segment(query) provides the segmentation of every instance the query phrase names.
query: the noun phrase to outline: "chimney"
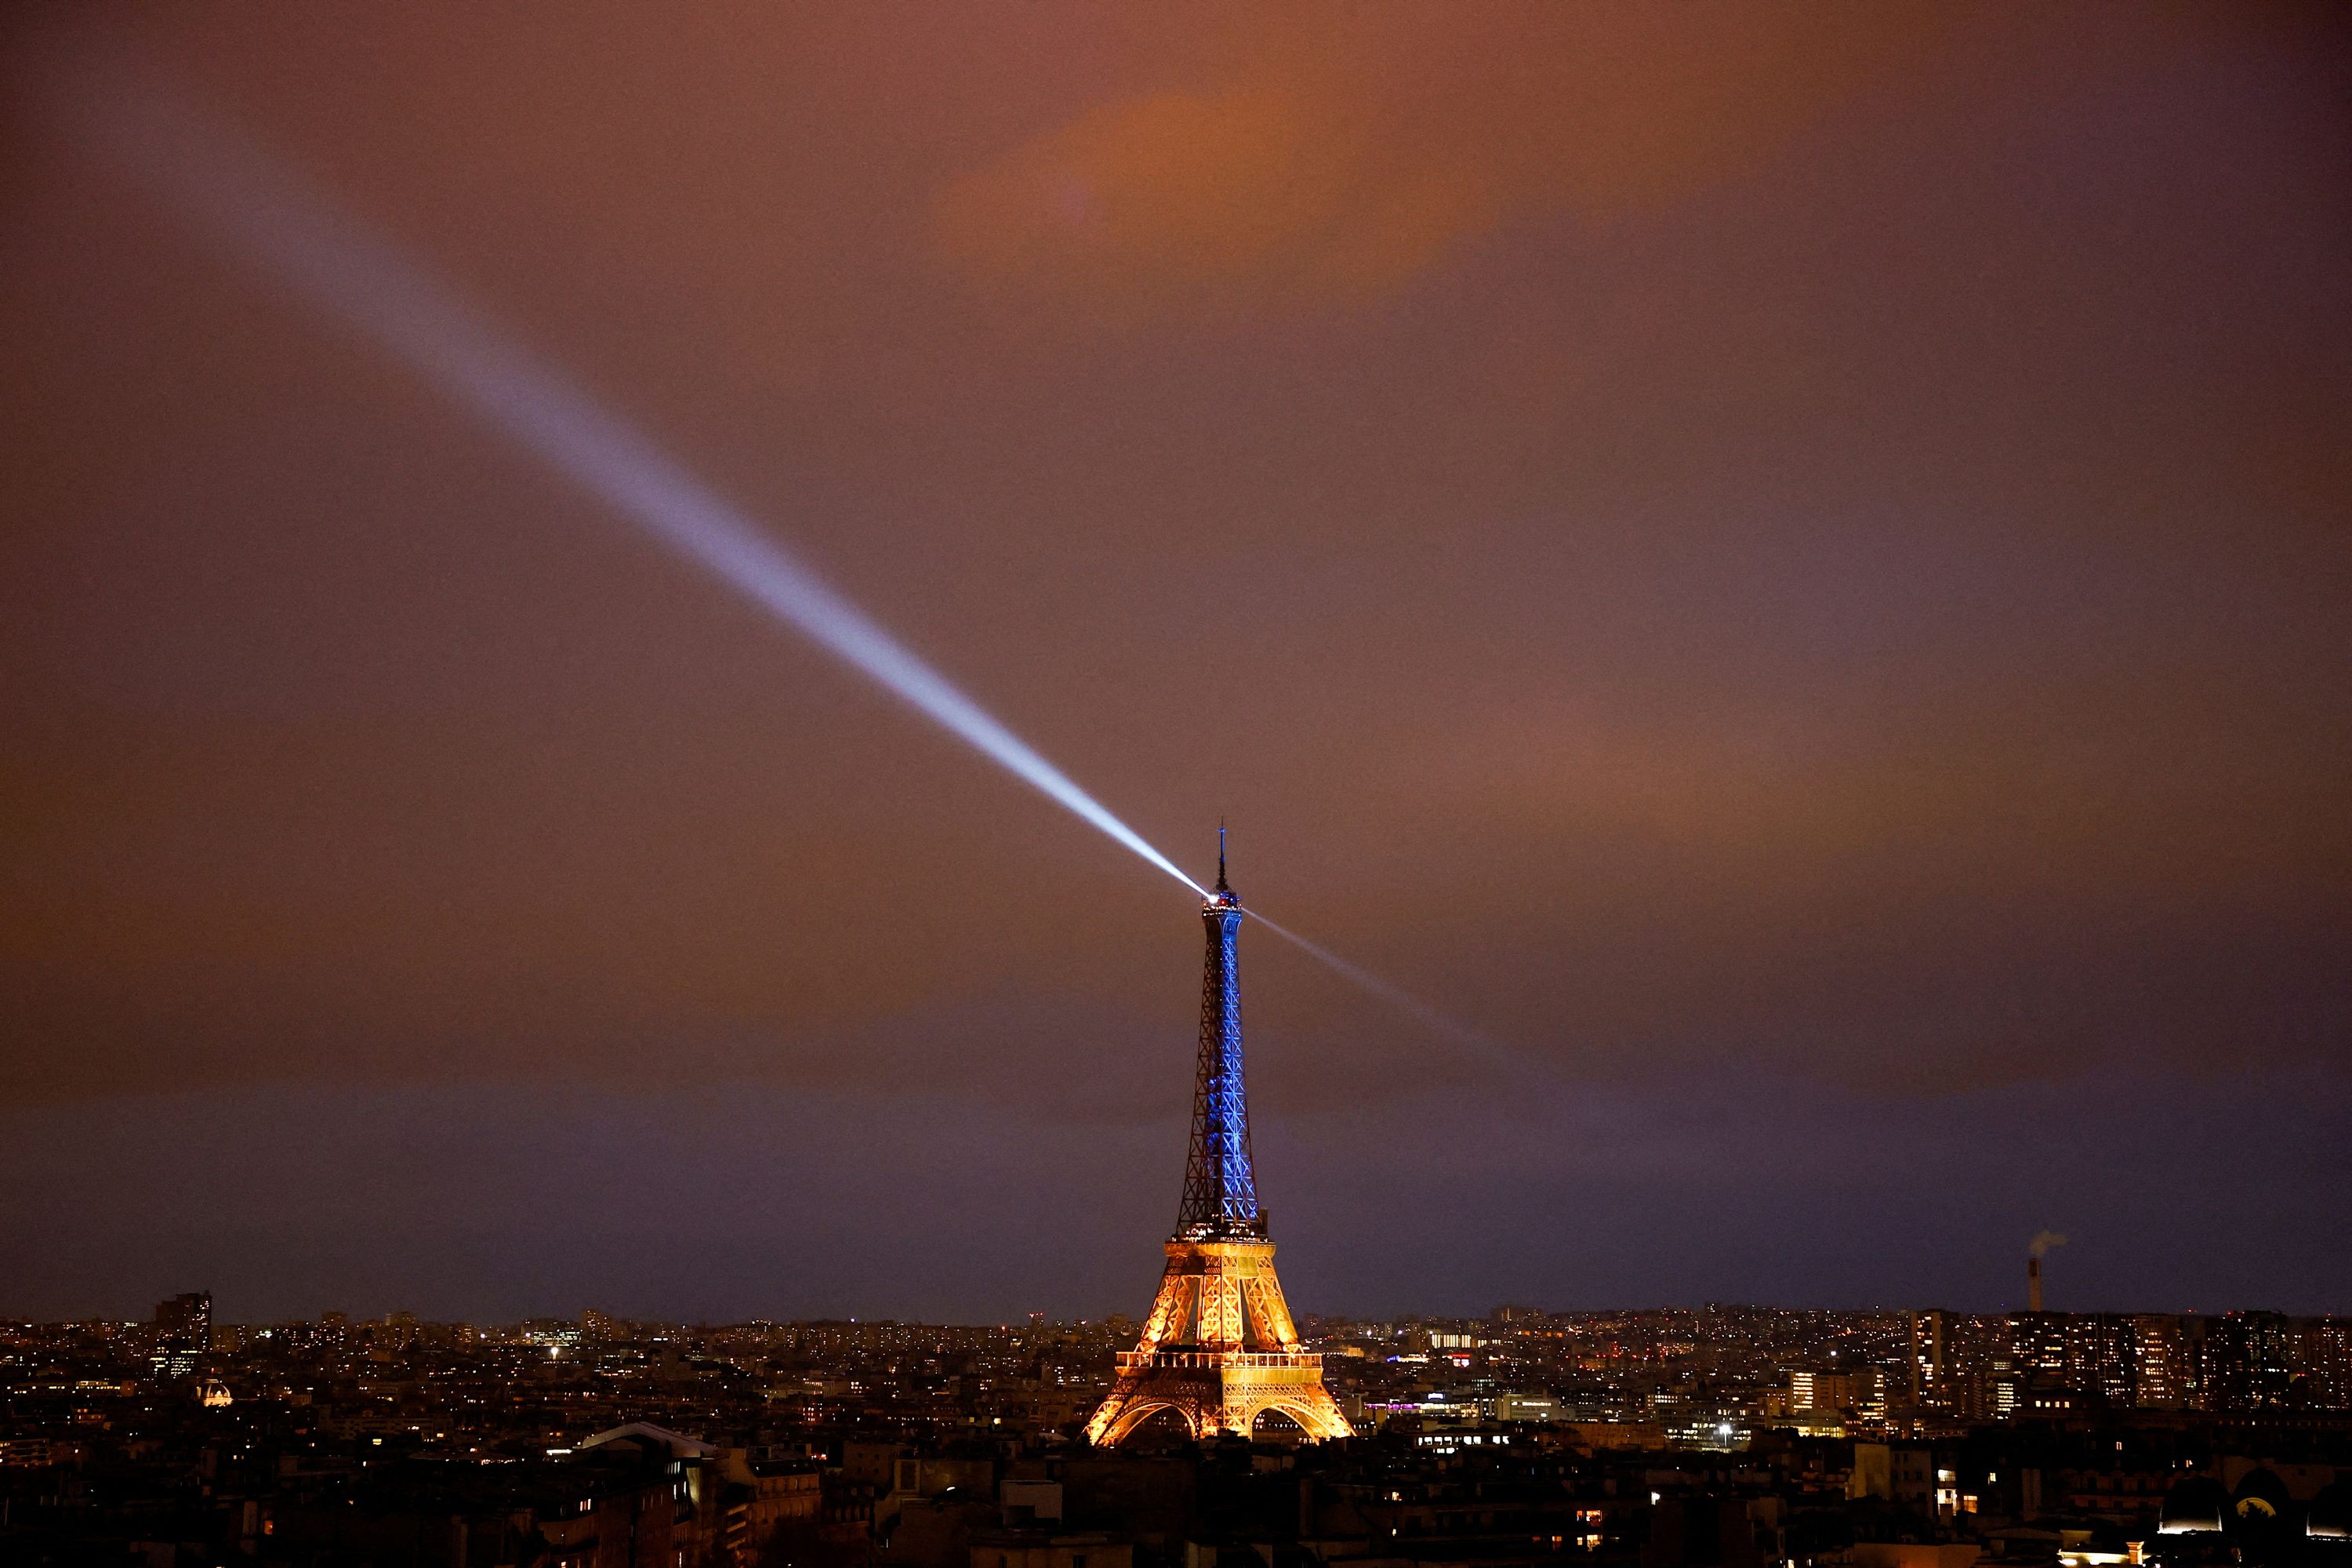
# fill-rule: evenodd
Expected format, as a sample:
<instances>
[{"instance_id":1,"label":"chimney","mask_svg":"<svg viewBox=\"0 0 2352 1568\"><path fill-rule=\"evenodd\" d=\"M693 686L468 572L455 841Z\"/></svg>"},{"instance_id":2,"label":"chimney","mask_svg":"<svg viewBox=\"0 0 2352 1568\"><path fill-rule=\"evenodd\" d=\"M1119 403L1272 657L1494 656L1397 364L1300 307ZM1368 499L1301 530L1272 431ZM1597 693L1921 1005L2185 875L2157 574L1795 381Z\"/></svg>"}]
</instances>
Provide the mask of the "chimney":
<instances>
[{"instance_id":1,"label":"chimney","mask_svg":"<svg viewBox=\"0 0 2352 1568\"><path fill-rule=\"evenodd\" d=\"M2030 1256L2028 1261L2028 1310L2038 1313L2043 1310L2042 1259L2037 1256Z\"/></svg>"}]
</instances>

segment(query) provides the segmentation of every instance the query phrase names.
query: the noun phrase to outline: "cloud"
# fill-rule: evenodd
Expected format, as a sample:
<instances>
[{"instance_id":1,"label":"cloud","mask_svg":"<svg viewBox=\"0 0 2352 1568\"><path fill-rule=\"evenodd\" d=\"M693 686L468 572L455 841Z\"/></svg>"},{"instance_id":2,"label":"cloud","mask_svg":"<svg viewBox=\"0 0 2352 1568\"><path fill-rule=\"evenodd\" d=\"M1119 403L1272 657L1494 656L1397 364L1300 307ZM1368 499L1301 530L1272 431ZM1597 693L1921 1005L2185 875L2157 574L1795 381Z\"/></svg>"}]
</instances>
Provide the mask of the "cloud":
<instances>
[{"instance_id":1,"label":"cloud","mask_svg":"<svg viewBox=\"0 0 2352 1568\"><path fill-rule=\"evenodd\" d=\"M1027 144L956 184L941 205L940 227L949 249L974 270L999 278L1042 277L1090 290L1165 296L1252 286L1315 294L1382 291L1429 264L1453 237L1492 222L1497 195L1482 172L1418 156L1383 164L1362 140L1329 135L1330 108L1315 91L1254 83L1208 93L1164 91L1111 102Z\"/></svg>"},{"instance_id":2,"label":"cloud","mask_svg":"<svg viewBox=\"0 0 2352 1568\"><path fill-rule=\"evenodd\" d=\"M939 201L936 226L944 250L971 273L996 283L1146 310L1216 298L1359 300L1399 289L1460 243L1527 211L1566 209L1598 220L1742 171L1775 152L1820 112L1920 56L1937 26L1927 8L1890 5L1863 8L1511 8L1348 14L1345 36L1297 21L1250 37L1198 80L1117 96L1034 136L950 184Z\"/></svg>"}]
</instances>

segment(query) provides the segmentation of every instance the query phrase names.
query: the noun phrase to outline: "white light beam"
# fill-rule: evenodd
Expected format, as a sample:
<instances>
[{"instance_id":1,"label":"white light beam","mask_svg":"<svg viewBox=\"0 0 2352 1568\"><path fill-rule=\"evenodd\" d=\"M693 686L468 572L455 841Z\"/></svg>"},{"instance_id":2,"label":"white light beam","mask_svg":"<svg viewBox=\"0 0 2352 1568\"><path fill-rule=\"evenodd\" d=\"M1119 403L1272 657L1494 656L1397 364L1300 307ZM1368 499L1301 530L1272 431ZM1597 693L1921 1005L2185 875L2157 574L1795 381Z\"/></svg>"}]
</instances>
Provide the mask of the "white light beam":
<instances>
[{"instance_id":1,"label":"white light beam","mask_svg":"<svg viewBox=\"0 0 2352 1568\"><path fill-rule=\"evenodd\" d=\"M138 89L85 71L63 102L51 99L82 133L216 247L266 272L349 323L674 551L713 574L1134 854L1204 898L1207 890L939 671L639 432L507 338L457 294L346 217L258 146L149 81Z\"/></svg>"},{"instance_id":2,"label":"white light beam","mask_svg":"<svg viewBox=\"0 0 2352 1568\"><path fill-rule=\"evenodd\" d=\"M41 94L52 117L163 203L216 249L278 279L374 342L673 551L703 567L1127 849L1206 900L1209 891L1006 726L641 433L499 331L486 314L345 215L280 162L155 79L104 70L87 59L67 63ZM1259 921L1359 985L1456 1042L1494 1050L1494 1042L1399 988L1251 910Z\"/></svg>"}]
</instances>

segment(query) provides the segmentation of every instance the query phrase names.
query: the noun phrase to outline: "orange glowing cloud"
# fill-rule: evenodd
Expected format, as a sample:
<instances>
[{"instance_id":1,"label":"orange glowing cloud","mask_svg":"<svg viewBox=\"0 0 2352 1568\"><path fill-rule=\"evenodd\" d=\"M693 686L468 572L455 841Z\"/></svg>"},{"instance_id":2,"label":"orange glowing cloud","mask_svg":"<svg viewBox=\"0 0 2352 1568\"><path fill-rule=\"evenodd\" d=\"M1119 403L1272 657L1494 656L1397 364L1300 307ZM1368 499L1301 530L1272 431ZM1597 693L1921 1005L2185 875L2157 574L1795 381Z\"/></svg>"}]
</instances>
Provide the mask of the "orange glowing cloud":
<instances>
[{"instance_id":1,"label":"orange glowing cloud","mask_svg":"<svg viewBox=\"0 0 2352 1568\"><path fill-rule=\"evenodd\" d=\"M1151 309L1207 298L1358 299L1386 293L1432 266L1458 241L1495 228L1515 212L1566 209L1598 218L1740 172L1772 153L1819 112L1919 58L1936 26L1927 9L1895 4L1857 8L1486 8L1348 14L1344 32L1291 27L1255 38L1193 86L1164 86L1113 99L1039 134L950 184L935 213L942 247L969 272L995 283Z\"/></svg>"},{"instance_id":2,"label":"orange glowing cloud","mask_svg":"<svg viewBox=\"0 0 2352 1568\"><path fill-rule=\"evenodd\" d=\"M952 187L942 205L940 225L949 250L978 272L1002 279L1036 277L1104 292L1168 296L1253 283L1315 294L1383 289L1425 267L1454 237L1493 221L1494 195L1479 174L1434 160L1378 161L1364 137L1330 134L1328 109L1298 89L1254 83L1208 93L1167 90L1114 101L1037 139Z\"/></svg>"}]
</instances>

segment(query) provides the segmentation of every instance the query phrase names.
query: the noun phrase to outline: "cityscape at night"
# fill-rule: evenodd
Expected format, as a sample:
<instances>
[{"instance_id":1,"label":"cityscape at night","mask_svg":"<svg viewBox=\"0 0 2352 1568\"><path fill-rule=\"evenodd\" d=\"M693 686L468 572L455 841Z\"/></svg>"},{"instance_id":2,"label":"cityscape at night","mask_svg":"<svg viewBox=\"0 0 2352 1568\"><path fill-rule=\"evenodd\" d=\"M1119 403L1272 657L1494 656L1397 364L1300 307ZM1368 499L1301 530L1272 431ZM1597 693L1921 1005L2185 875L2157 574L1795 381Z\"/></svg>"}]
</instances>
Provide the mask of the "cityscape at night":
<instances>
[{"instance_id":1,"label":"cityscape at night","mask_svg":"<svg viewBox=\"0 0 2352 1568\"><path fill-rule=\"evenodd\" d=\"M970 1326L846 1321L686 1325L623 1321L596 1311L492 1326L342 1315L264 1325L214 1321L209 1296L190 1292L160 1303L150 1321L6 1325L0 1344L11 1562L183 1559L220 1562L908 1563L944 1568L1205 1561L1422 1563L1964 1564L2332 1561L2352 1538L2352 1318L1755 1308L1555 1312L1505 1305L1478 1319L1299 1319L1352 1437L1317 1443L1288 1423L1201 1445L1175 1427L1108 1447L1080 1436L1140 1325L1131 1320Z\"/></svg>"},{"instance_id":2,"label":"cityscape at night","mask_svg":"<svg viewBox=\"0 0 2352 1568\"><path fill-rule=\"evenodd\" d=\"M2352 9L2321 0L1822 0L748 4L24 0L0 19L0 1568L2352 1568Z\"/></svg>"}]
</instances>

